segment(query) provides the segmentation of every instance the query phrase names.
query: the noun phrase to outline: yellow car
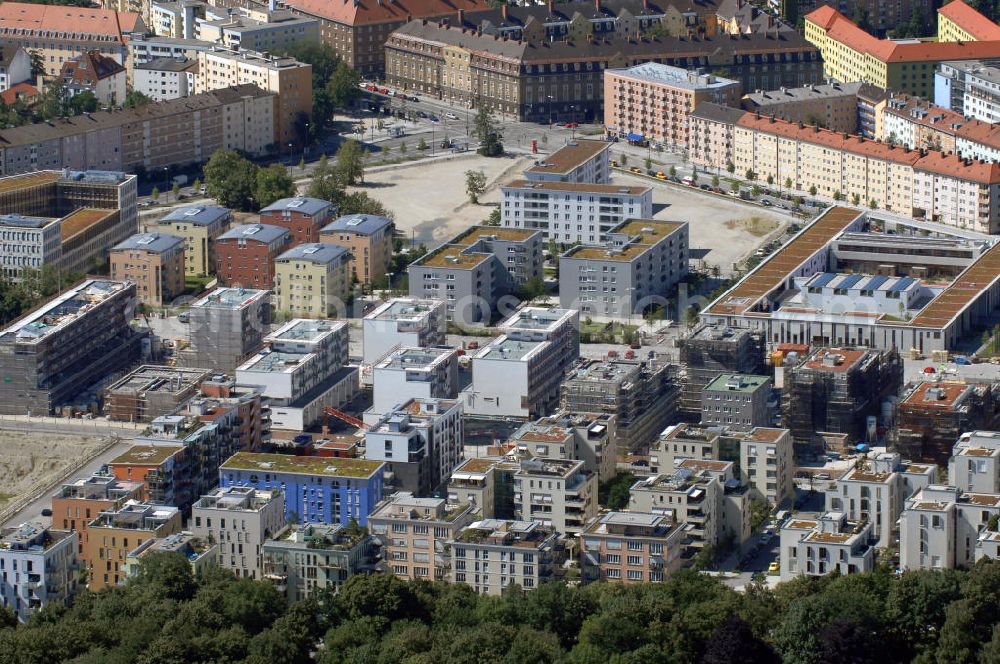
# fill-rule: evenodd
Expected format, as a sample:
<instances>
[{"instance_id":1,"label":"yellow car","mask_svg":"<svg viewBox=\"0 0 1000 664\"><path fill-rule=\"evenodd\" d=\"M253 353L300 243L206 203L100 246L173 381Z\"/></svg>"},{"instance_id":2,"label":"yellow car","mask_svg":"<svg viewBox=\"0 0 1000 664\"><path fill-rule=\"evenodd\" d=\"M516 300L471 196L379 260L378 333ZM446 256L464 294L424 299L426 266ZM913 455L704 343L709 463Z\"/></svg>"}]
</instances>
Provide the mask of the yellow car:
<instances>
[{"instance_id":1,"label":"yellow car","mask_svg":"<svg viewBox=\"0 0 1000 664\"><path fill-rule=\"evenodd\" d=\"M616 160L612 160L611 162L611 166L614 167L618 167L619 165L618 161Z\"/></svg>"},{"instance_id":2,"label":"yellow car","mask_svg":"<svg viewBox=\"0 0 1000 664\"><path fill-rule=\"evenodd\" d=\"M662 180L666 180L667 178L666 174L662 171L658 171L655 176L658 179Z\"/></svg>"},{"instance_id":3,"label":"yellow car","mask_svg":"<svg viewBox=\"0 0 1000 664\"><path fill-rule=\"evenodd\" d=\"M642 174L642 172L641 168L634 166L630 168L631 172L635 173L636 174Z\"/></svg>"},{"instance_id":4,"label":"yellow car","mask_svg":"<svg viewBox=\"0 0 1000 664\"><path fill-rule=\"evenodd\" d=\"M775 574L779 573L780 569L780 564L778 561L774 561L769 564L768 571L769 574Z\"/></svg>"}]
</instances>

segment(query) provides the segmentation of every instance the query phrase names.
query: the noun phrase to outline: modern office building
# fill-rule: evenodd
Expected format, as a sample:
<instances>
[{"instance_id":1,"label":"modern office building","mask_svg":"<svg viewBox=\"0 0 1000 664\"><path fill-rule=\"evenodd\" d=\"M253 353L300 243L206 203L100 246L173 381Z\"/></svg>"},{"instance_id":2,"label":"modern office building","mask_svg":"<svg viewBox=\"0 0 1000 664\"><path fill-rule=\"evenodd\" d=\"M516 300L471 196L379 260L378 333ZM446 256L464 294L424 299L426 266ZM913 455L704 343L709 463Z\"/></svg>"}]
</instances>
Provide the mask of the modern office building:
<instances>
[{"instance_id":1,"label":"modern office building","mask_svg":"<svg viewBox=\"0 0 1000 664\"><path fill-rule=\"evenodd\" d=\"M503 227L537 230L544 232L546 240L568 245L577 242L598 243L606 240L608 232L628 219L652 217L652 188L644 186L626 186L606 184L585 184L557 181L538 181L519 179L502 186L501 223Z\"/></svg>"},{"instance_id":2,"label":"modern office building","mask_svg":"<svg viewBox=\"0 0 1000 664\"><path fill-rule=\"evenodd\" d=\"M154 233L143 233L132 236L110 249L110 275L113 280L133 282L136 286L136 292L139 302L150 307L161 307L169 304L185 290L185 242L183 238L174 235Z\"/></svg>"},{"instance_id":3,"label":"modern office building","mask_svg":"<svg viewBox=\"0 0 1000 664\"><path fill-rule=\"evenodd\" d=\"M702 393L702 412L701 423L705 425L725 426L738 431L747 431L753 428L767 426L772 423L774 409L769 407L772 397L772 379L768 376L741 374L721 374L705 386Z\"/></svg>"},{"instance_id":4,"label":"modern office building","mask_svg":"<svg viewBox=\"0 0 1000 664\"><path fill-rule=\"evenodd\" d=\"M141 336L130 324L134 312L136 291L133 283L102 280L87 280L63 293L8 326L0 334L0 413L48 415L61 405L75 402L95 383L114 373L128 369L139 359Z\"/></svg>"},{"instance_id":5,"label":"modern office building","mask_svg":"<svg viewBox=\"0 0 1000 664\"><path fill-rule=\"evenodd\" d=\"M321 229L318 241L337 245L347 250L351 257L351 271L352 279L365 286L388 285L388 275L391 265L393 250L393 242L396 230L394 222L386 217L359 214L341 217L329 223Z\"/></svg>"},{"instance_id":6,"label":"modern office building","mask_svg":"<svg viewBox=\"0 0 1000 664\"><path fill-rule=\"evenodd\" d=\"M780 575L784 582L801 575L814 576L824 576L835 571L843 575L873 571L875 564L875 542L872 537L872 523L851 521L841 512L828 512L817 518L806 518L793 515L789 517L780 525Z\"/></svg>"},{"instance_id":7,"label":"modern office building","mask_svg":"<svg viewBox=\"0 0 1000 664\"><path fill-rule=\"evenodd\" d=\"M394 298L378 306L365 316L362 322L364 348L363 361L365 365L372 365L387 357L390 353L401 348L431 347L445 345L446 307L444 301L429 299L405 298Z\"/></svg>"},{"instance_id":8,"label":"modern office building","mask_svg":"<svg viewBox=\"0 0 1000 664\"><path fill-rule=\"evenodd\" d=\"M371 572L374 565L375 538L363 529L332 524L309 523L290 525L262 545L263 572L264 578L274 583L279 591L283 592L290 603L303 601L319 592L331 589L335 594L353 575Z\"/></svg>"},{"instance_id":9,"label":"modern office building","mask_svg":"<svg viewBox=\"0 0 1000 664\"><path fill-rule=\"evenodd\" d=\"M515 584L526 590L535 589L545 582L556 580L565 557L565 553L554 528L535 521L514 521L494 519L484 519L470 524L460 532L452 544L452 568L448 579L454 583L463 583L470 586L479 594L500 596L509 585Z\"/></svg>"},{"instance_id":10,"label":"modern office building","mask_svg":"<svg viewBox=\"0 0 1000 664\"><path fill-rule=\"evenodd\" d=\"M189 346L177 354L180 366L203 368L215 371L231 372L260 347L270 321L270 310L267 290L257 290L241 288L219 288L192 303L189 311L188 338Z\"/></svg>"},{"instance_id":11,"label":"modern office building","mask_svg":"<svg viewBox=\"0 0 1000 664\"><path fill-rule=\"evenodd\" d=\"M410 297L445 301L449 320L465 324L489 323L501 298L513 294L530 280L542 278L542 255L543 233L535 230L478 226L470 229L410 264L408 270Z\"/></svg>"},{"instance_id":12,"label":"modern office building","mask_svg":"<svg viewBox=\"0 0 1000 664\"><path fill-rule=\"evenodd\" d=\"M607 69L604 74L604 124L606 130L616 136L633 141L649 141L674 150L685 148L688 144L689 114L703 102L711 102L726 106L737 106L742 90L739 82L697 70L675 67L653 62L644 62L625 69Z\"/></svg>"},{"instance_id":13,"label":"modern office building","mask_svg":"<svg viewBox=\"0 0 1000 664\"><path fill-rule=\"evenodd\" d=\"M675 524L668 515L612 511L603 513L594 519L579 536L581 574L584 583L603 581L614 583L624 583L663 582L683 564L685 529L682 525Z\"/></svg>"},{"instance_id":14,"label":"modern office building","mask_svg":"<svg viewBox=\"0 0 1000 664\"><path fill-rule=\"evenodd\" d=\"M215 239L215 252L216 256L215 273L220 285L247 288L272 289L274 280L276 259L292 245L292 238L288 230L279 226L260 224L237 225Z\"/></svg>"},{"instance_id":15,"label":"modern office building","mask_svg":"<svg viewBox=\"0 0 1000 664\"><path fill-rule=\"evenodd\" d=\"M221 487L246 486L262 490L280 489L284 491L286 519L296 518L300 523L338 523L346 527L352 520L366 526L368 517L382 497L384 463L359 459L293 456L289 455L240 452L226 461L219 470L219 483Z\"/></svg>"},{"instance_id":16,"label":"modern office building","mask_svg":"<svg viewBox=\"0 0 1000 664\"><path fill-rule=\"evenodd\" d=\"M86 551L88 588L94 592L118 585L127 577L127 558L129 553L148 539L165 537L181 531L181 513L175 506L153 505L129 500L120 506L103 511L97 515L88 527L89 535Z\"/></svg>"},{"instance_id":17,"label":"modern office building","mask_svg":"<svg viewBox=\"0 0 1000 664\"><path fill-rule=\"evenodd\" d=\"M373 390L372 405L364 417L377 418L411 399L454 399L458 397L458 368L459 356L455 349L448 347L428 348L401 348L393 351L373 366L372 375Z\"/></svg>"},{"instance_id":18,"label":"modern office building","mask_svg":"<svg viewBox=\"0 0 1000 664\"><path fill-rule=\"evenodd\" d=\"M230 225L233 213L227 208L216 206L200 206L183 206L174 209L150 227L185 238L185 275L190 276L207 276L215 270L215 241Z\"/></svg>"},{"instance_id":19,"label":"modern office building","mask_svg":"<svg viewBox=\"0 0 1000 664\"><path fill-rule=\"evenodd\" d=\"M398 577L409 580L447 581L452 566L450 544L473 519L473 506L467 503L449 504L444 498L416 497L410 492L397 492L381 503L369 517L370 531L381 541L383 557L389 572Z\"/></svg>"},{"instance_id":20,"label":"modern office building","mask_svg":"<svg viewBox=\"0 0 1000 664\"><path fill-rule=\"evenodd\" d=\"M522 521L535 521L568 536L576 536L582 531L588 521L596 515L598 510L597 491L597 474L586 470L584 461L540 458L522 460L520 469L514 473L514 496L515 518Z\"/></svg>"},{"instance_id":21,"label":"modern office building","mask_svg":"<svg viewBox=\"0 0 1000 664\"><path fill-rule=\"evenodd\" d=\"M189 527L195 535L209 541L218 543L217 563L221 567L230 571L239 578L262 579L262 547L265 541L277 535L285 526L284 494L281 490L259 491L251 487L219 488L197 500L192 506Z\"/></svg>"},{"instance_id":22,"label":"modern office building","mask_svg":"<svg viewBox=\"0 0 1000 664\"><path fill-rule=\"evenodd\" d=\"M571 248L559 258L559 298L562 307L579 309L582 314L620 318L626 318L660 306L666 307L669 295L678 282L688 274L688 226L686 222L673 222L649 219L633 219L608 230L604 244L582 245Z\"/></svg>"},{"instance_id":23,"label":"modern office building","mask_svg":"<svg viewBox=\"0 0 1000 664\"><path fill-rule=\"evenodd\" d=\"M321 242L320 231L336 212L336 206L328 201L307 197L283 198L260 210L260 223L285 228L291 235L293 245Z\"/></svg>"},{"instance_id":24,"label":"modern office building","mask_svg":"<svg viewBox=\"0 0 1000 664\"><path fill-rule=\"evenodd\" d=\"M0 569L4 570L0 578L0 602L15 612L20 622L26 622L34 611L50 605L69 606L76 591L79 574L79 563L77 557L77 533L71 530L60 530L46 527L39 523L24 523L17 526L5 528L0 533Z\"/></svg>"}]
</instances>

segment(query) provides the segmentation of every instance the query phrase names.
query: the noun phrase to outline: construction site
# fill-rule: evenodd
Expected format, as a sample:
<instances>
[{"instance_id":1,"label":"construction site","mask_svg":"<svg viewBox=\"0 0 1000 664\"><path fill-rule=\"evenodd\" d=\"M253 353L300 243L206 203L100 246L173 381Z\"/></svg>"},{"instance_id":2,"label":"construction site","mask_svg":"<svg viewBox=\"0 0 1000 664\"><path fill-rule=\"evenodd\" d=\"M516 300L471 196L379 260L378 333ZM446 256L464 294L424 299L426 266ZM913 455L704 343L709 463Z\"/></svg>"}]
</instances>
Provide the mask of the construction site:
<instances>
[{"instance_id":1,"label":"construction site","mask_svg":"<svg viewBox=\"0 0 1000 664\"><path fill-rule=\"evenodd\" d=\"M902 382L902 362L895 350L881 351L871 349L819 348L798 365L786 367L785 371L782 410L784 427L790 429L796 445L821 445L824 439L823 434L839 434L846 446L860 441L874 444L877 431L868 418L878 418L883 403L891 396L897 394Z\"/></svg>"},{"instance_id":2,"label":"construction site","mask_svg":"<svg viewBox=\"0 0 1000 664\"><path fill-rule=\"evenodd\" d=\"M202 368L210 371L229 373L260 349L270 321L269 291L234 287L217 289L193 303L190 308L189 315L188 346L177 350L177 365L189 368Z\"/></svg>"},{"instance_id":3,"label":"construction site","mask_svg":"<svg viewBox=\"0 0 1000 664\"><path fill-rule=\"evenodd\" d=\"M907 386L898 404L893 431L893 448L904 458L936 463L943 467L947 466L955 444L963 432L979 430L994 430L1000 423L1000 382L968 382L961 380L942 380L938 379L914 382Z\"/></svg>"},{"instance_id":4,"label":"construction site","mask_svg":"<svg viewBox=\"0 0 1000 664\"><path fill-rule=\"evenodd\" d=\"M700 422L702 409L702 392L707 385L724 373L753 374L764 374L765 342L762 334L743 328L736 328L721 325L702 325L695 329L690 336L681 341L680 362L687 367L681 379L680 410L682 415L694 422Z\"/></svg>"},{"instance_id":5,"label":"construction site","mask_svg":"<svg viewBox=\"0 0 1000 664\"><path fill-rule=\"evenodd\" d=\"M105 400L105 408L109 420L148 423L162 415L170 414L197 394L198 386L209 374L206 370L193 368L188 369L166 366L143 365L109 387Z\"/></svg>"}]
</instances>

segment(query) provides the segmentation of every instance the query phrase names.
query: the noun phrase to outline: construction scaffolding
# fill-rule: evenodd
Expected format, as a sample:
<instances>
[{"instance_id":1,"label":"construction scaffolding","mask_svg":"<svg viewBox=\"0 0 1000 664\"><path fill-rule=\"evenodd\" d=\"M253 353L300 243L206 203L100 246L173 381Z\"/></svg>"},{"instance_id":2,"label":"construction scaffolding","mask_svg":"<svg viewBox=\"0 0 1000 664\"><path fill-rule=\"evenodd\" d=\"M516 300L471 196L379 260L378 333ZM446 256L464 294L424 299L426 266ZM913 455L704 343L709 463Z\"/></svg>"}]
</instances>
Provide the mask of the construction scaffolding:
<instances>
[{"instance_id":1,"label":"construction scaffolding","mask_svg":"<svg viewBox=\"0 0 1000 664\"><path fill-rule=\"evenodd\" d=\"M819 444L823 432L847 434L855 441L868 440L868 416L879 416L882 402L890 396L898 393L902 378L902 364L896 350L882 351L867 349L823 348L816 351L806 360L799 365L786 368L783 396L783 427L790 429L795 443Z\"/></svg>"},{"instance_id":2,"label":"construction scaffolding","mask_svg":"<svg viewBox=\"0 0 1000 664\"><path fill-rule=\"evenodd\" d=\"M676 419L677 405L680 392L679 383L680 368L676 365L652 361L646 362L631 360L590 360L575 368L562 384L560 406L563 411L575 414L612 414L617 416L616 444L620 452L647 451L650 444L662 430Z\"/></svg>"},{"instance_id":3,"label":"construction scaffolding","mask_svg":"<svg viewBox=\"0 0 1000 664\"><path fill-rule=\"evenodd\" d=\"M147 423L162 415L170 414L196 394L198 386L209 374L205 369L185 369L166 366L143 365L114 384L107 391L105 405L107 415L110 420Z\"/></svg>"},{"instance_id":4,"label":"construction scaffolding","mask_svg":"<svg viewBox=\"0 0 1000 664\"><path fill-rule=\"evenodd\" d=\"M899 403L891 442L894 450L904 458L936 463L943 467L947 467L955 445L962 433L978 430L994 430L1000 422L1000 382L971 383L960 380L947 381L937 380L919 381L908 385Z\"/></svg>"},{"instance_id":5,"label":"construction scaffolding","mask_svg":"<svg viewBox=\"0 0 1000 664\"><path fill-rule=\"evenodd\" d=\"M704 324L694 330L690 336L681 340L680 360L685 370L681 380L679 410L684 417L695 422L700 422L702 410L702 393L705 387L723 373L756 374L765 374L765 341L762 334L746 329Z\"/></svg>"},{"instance_id":6,"label":"construction scaffolding","mask_svg":"<svg viewBox=\"0 0 1000 664\"><path fill-rule=\"evenodd\" d=\"M235 288L218 288L208 295L192 304L189 313L188 334L189 346L177 352L178 366L191 368L206 368L211 371L230 373L246 359L260 348L270 322L269 291Z\"/></svg>"}]
</instances>

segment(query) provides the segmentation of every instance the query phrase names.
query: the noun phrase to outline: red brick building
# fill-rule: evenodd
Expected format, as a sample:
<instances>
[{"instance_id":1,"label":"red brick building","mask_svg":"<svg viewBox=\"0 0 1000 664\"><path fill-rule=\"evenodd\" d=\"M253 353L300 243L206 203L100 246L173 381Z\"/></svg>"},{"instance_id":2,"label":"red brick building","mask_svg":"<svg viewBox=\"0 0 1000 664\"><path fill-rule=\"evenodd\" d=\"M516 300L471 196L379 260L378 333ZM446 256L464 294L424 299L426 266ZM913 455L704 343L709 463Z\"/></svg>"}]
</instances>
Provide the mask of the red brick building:
<instances>
[{"instance_id":1,"label":"red brick building","mask_svg":"<svg viewBox=\"0 0 1000 664\"><path fill-rule=\"evenodd\" d=\"M309 243L316 243L320 241L319 236L320 230L336 214L336 208L331 202L316 198L300 197L280 199L260 211L260 223L281 227L287 229L293 237L289 248L298 244Z\"/></svg>"},{"instance_id":2,"label":"red brick building","mask_svg":"<svg viewBox=\"0 0 1000 664\"><path fill-rule=\"evenodd\" d=\"M249 288L268 289L272 288L275 258L292 245L292 236L286 228L265 224L238 225L217 238L215 245L216 273L220 286L240 286Z\"/></svg>"}]
</instances>

